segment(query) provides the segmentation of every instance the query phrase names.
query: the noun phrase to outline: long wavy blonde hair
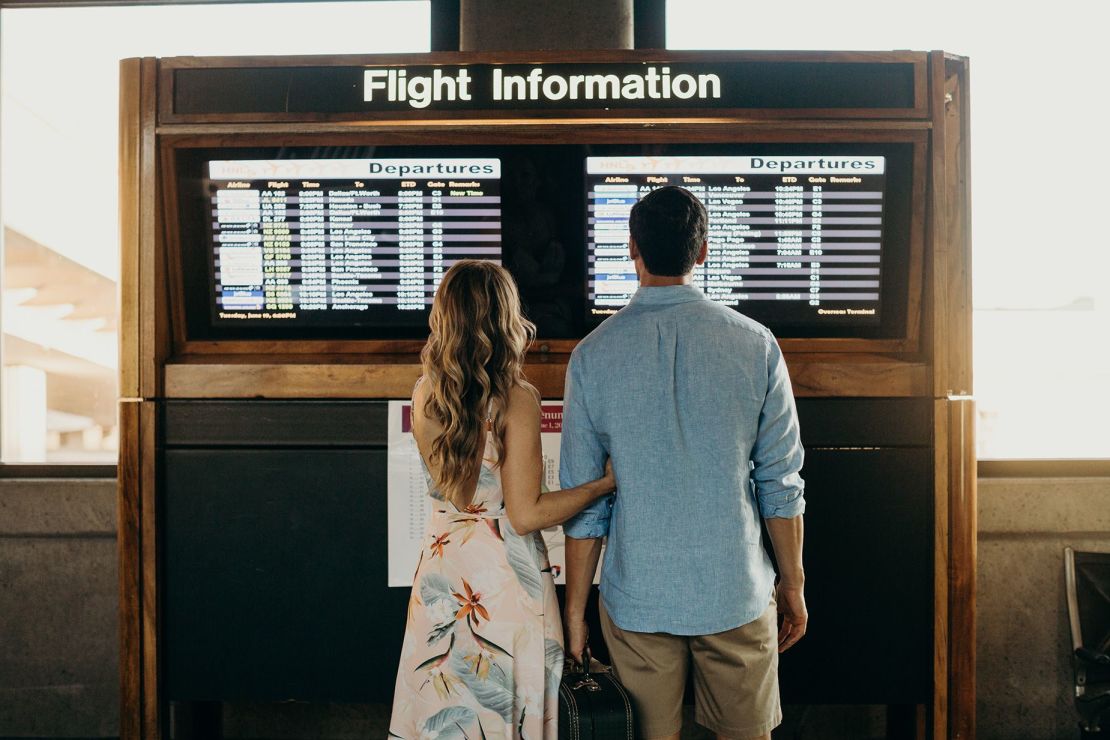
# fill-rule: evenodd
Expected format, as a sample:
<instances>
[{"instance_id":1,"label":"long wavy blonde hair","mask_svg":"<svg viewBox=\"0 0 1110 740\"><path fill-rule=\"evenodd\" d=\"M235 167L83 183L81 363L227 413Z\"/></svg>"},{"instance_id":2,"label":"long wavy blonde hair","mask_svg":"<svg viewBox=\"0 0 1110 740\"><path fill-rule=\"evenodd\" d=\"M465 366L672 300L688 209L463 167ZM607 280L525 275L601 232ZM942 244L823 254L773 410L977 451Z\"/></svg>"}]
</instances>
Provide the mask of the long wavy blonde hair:
<instances>
[{"instance_id":1,"label":"long wavy blonde hair","mask_svg":"<svg viewBox=\"0 0 1110 740\"><path fill-rule=\"evenodd\" d=\"M497 462L504 456L505 414L511 389L523 381L524 356L535 334L535 326L523 317L517 288L512 277L503 267L487 261L462 260L449 269L438 288L430 314L430 337L421 354L427 392L423 408L424 415L439 422L444 431L431 442L430 463L439 466L438 484L443 495L453 503L460 503L467 493L460 489L473 477L475 461L484 442L488 419L491 423Z\"/></svg>"}]
</instances>

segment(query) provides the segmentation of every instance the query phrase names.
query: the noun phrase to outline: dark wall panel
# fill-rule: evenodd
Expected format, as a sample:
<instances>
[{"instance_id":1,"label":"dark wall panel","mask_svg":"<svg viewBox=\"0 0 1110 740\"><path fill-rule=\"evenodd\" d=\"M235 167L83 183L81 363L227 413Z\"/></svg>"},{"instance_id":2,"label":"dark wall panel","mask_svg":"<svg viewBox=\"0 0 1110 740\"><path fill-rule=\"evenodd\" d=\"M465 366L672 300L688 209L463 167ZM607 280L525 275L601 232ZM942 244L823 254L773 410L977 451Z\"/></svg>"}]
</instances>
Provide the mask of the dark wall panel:
<instances>
[{"instance_id":1,"label":"dark wall panel","mask_svg":"<svg viewBox=\"0 0 1110 740\"><path fill-rule=\"evenodd\" d=\"M805 639L782 656L780 675L784 703L852 704L927 703L931 696L932 674L933 547L932 456L929 448L860 450L810 450L803 474L806 480L805 546L806 592L811 622Z\"/></svg>"},{"instance_id":2,"label":"dark wall panel","mask_svg":"<svg viewBox=\"0 0 1110 740\"><path fill-rule=\"evenodd\" d=\"M169 700L248 700L390 701L409 589L387 589L385 452L369 450L168 450L165 456L166 485L163 506L164 578L164 631L166 695Z\"/></svg>"},{"instance_id":3,"label":"dark wall panel","mask_svg":"<svg viewBox=\"0 0 1110 740\"><path fill-rule=\"evenodd\" d=\"M207 401L167 403L162 510L166 689L170 700L227 700L390 701L410 590L387 587L385 402ZM925 703L931 695L932 640L932 452L925 444L932 423L929 400L801 400L798 405L807 451L806 569L811 626L806 639L782 658L783 701L794 703Z\"/></svg>"},{"instance_id":4,"label":"dark wall panel","mask_svg":"<svg viewBox=\"0 0 1110 740\"><path fill-rule=\"evenodd\" d=\"M796 401L803 443L807 447L884 447L929 446L932 435L932 400L919 398L872 399L838 398L820 399L806 398Z\"/></svg>"},{"instance_id":5,"label":"dark wall panel","mask_svg":"<svg viewBox=\"0 0 1110 740\"><path fill-rule=\"evenodd\" d=\"M164 437L166 446L355 446L384 445L386 441L388 407L386 402L277 400L239 401L236 400L166 401Z\"/></svg>"}]
</instances>

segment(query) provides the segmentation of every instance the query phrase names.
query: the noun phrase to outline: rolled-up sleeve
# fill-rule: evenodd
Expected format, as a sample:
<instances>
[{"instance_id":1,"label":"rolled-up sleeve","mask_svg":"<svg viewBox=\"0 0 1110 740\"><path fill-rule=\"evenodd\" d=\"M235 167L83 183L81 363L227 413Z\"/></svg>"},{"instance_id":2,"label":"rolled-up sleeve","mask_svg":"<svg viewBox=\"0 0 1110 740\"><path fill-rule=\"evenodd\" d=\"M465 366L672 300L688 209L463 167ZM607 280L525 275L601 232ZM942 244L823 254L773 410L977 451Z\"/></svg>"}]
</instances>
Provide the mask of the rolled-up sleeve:
<instances>
[{"instance_id":1,"label":"rolled-up sleeve","mask_svg":"<svg viewBox=\"0 0 1110 740\"><path fill-rule=\"evenodd\" d=\"M571 488L602 477L607 453L592 423L588 412L583 375L583 361L576 351L572 356L568 366L565 385L560 452L560 484L562 488ZM601 538L608 534L611 508L611 496L606 496L598 499L564 524L564 531L567 536L577 539Z\"/></svg>"},{"instance_id":2,"label":"rolled-up sleeve","mask_svg":"<svg viewBox=\"0 0 1110 740\"><path fill-rule=\"evenodd\" d=\"M773 338L767 338L767 392L759 418L759 427L751 458L753 464L752 479L761 515L765 518L792 518L804 513L804 483L800 475L804 454L800 439L797 414L789 376L780 348Z\"/></svg>"}]
</instances>

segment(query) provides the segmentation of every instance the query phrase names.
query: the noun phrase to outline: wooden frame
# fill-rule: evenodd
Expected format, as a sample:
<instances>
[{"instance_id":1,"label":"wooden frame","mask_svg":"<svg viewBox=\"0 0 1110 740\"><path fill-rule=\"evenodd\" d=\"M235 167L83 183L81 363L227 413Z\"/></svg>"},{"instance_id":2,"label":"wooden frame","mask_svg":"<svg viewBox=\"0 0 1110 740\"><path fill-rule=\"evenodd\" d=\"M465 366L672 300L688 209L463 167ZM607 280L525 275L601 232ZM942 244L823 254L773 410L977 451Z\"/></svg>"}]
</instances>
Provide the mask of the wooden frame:
<instances>
[{"instance_id":1,"label":"wooden frame","mask_svg":"<svg viewBox=\"0 0 1110 740\"><path fill-rule=\"evenodd\" d=\"M234 357L191 358L187 361L168 365L164 368L166 393L168 398L407 398L422 370L412 355L376 357L374 362L354 361L350 355L308 355L297 357L239 355ZM803 354L788 356L788 364L795 394L800 397L848 396L853 397L919 397L927 394L929 383L929 365L919 361L899 361L888 358L861 354L837 356ZM545 398L560 398L563 390L568 355L551 355L547 361L530 361L525 368L526 375Z\"/></svg>"},{"instance_id":2,"label":"wooden frame","mask_svg":"<svg viewBox=\"0 0 1110 740\"><path fill-rule=\"evenodd\" d=\"M931 271L929 321L932 337L933 396L936 400L936 497L937 535L935 633L935 728L952 740L969 740L975 737L975 603L977 522L974 401L967 395L972 391L971 298L968 59L933 51L929 56L932 103L932 185L929 190L931 215L927 269Z\"/></svg>"},{"instance_id":3,"label":"wooden frame","mask_svg":"<svg viewBox=\"0 0 1110 740\"><path fill-rule=\"evenodd\" d=\"M118 538L120 593L121 738L161 738L163 734L159 665L160 587L158 576L157 440L158 412L157 403L152 401L121 401L120 406L120 454L119 471Z\"/></svg>"},{"instance_id":4,"label":"wooden frame","mask_svg":"<svg viewBox=\"0 0 1110 740\"><path fill-rule=\"evenodd\" d=\"M155 156L156 59L132 59L121 62L120 95L120 210L121 230L120 393L122 398L151 397L161 395L161 370L169 350L168 327L172 317L160 306L166 292L161 288L166 282L160 210L156 197L141 197L142 194L156 195L160 188Z\"/></svg>"},{"instance_id":5,"label":"wooden frame","mask_svg":"<svg viewBox=\"0 0 1110 740\"><path fill-rule=\"evenodd\" d=\"M948 543L948 633L949 651L947 677L948 724L947 736L953 740L971 740L975 739L976 663L976 571L973 566L977 561L977 482L975 460L975 402L967 397L953 397L947 401L948 423Z\"/></svg>"},{"instance_id":6,"label":"wooden frame","mask_svg":"<svg viewBox=\"0 0 1110 740\"><path fill-rule=\"evenodd\" d=\"M997 459L987 460L981 459L977 461L977 478L1050 478L1073 477L1110 477L1110 459L1077 459Z\"/></svg>"},{"instance_id":7,"label":"wooden frame","mask_svg":"<svg viewBox=\"0 0 1110 740\"><path fill-rule=\"evenodd\" d=\"M143 97L141 83L141 61L127 60L121 63L120 76L119 176L120 182L119 219L120 223L120 273L119 392L122 398L137 398L140 394L139 366L143 352L139 342L139 323L142 312L137 304L141 296L138 281L140 276L139 261L142 239L139 214L141 206L139 180L143 169L140 157L142 121L144 117L139 105Z\"/></svg>"},{"instance_id":8,"label":"wooden frame","mask_svg":"<svg viewBox=\"0 0 1110 740\"><path fill-rule=\"evenodd\" d=\"M142 490L139 434L141 401L122 401L119 412L119 431L120 435L118 479L117 538L120 596L119 617L120 653L120 738L144 738L142 730L143 703L142 684L142 566L140 534L142 530L140 499Z\"/></svg>"},{"instance_id":9,"label":"wooden frame","mask_svg":"<svg viewBox=\"0 0 1110 740\"><path fill-rule=\"evenodd\" d=\"M968 78L967 60L937 52L753 52L713 54L713 60L912 63L915 105L898 109L589 111L525 112L508 116L494 112L307 115L181 115L172 110L173 71L198 67L579 62L581 52L385 56L125 60L121 65L121 382L120 537L122 738L162 738L167 724L159 686L158 407L167 398L395 398L407 396L419 373L418 342L316 341L219 342L190 339L185 330L173 151L186 147L366 143L416 143L432 135L443 141L538 143L554 138L632 143L682 135L683 141L785 143L890 142L912 144L914 170L910 252L912 263L906 337L894 340L782 339L796 395L816 397L911 397L932 399L934 410L934 700L927 717L934 738L974 737L974 655L975 473L971 363ZM525 370L547 398L560 398L572 340L539 340ZM590 52L589 60L620 62L706 60L699 52Z\"/></svg>"},{"instance_id":10,"label":"wooden frame","mask_svg":"<svg viewBox=\"0 0 1110 740\"><path fill-rule=\"evenodd\" d=\"M914 103L910 108L808 109L721 109L725 116L742 116L753 120L784 119L918 119L928 116L926 55L920 52L780 52L776 51L716 52L709 58L705 52L654 50L599 50L587 52L439 52L430 54L257 57L179 57L163 61L160 68L160 83L163 90L173 90L174 70L199 68L224 68L480 64L519 64L601 62L694 62L709 59L720 62L832 63L877 63L913 65ZM172 94L160 99L158 117L161 124L224 123L359 121L371 117L363 113L344 113L313 116L299 113L266 114L244 113L207 114L179 114L174 111ZM405 112L372 115L374 119L416 120L454 119L458 115L448 111ZM560 111L565 117L592 118L600 117L596 109ZM662 113L681 117L704 114L705 110L675 108ZM640 112L649 117L659 117L659 110L623 108L621 114ZM477 119L505 118L503 112L481 111L472 116ZM527 118L547 118L551 113L527 112L520 115Z\"/></svg>"},{"instance_id":11,"label":"wooden frame","mask_svg":"<svg viewBox=\"0 0 1110 740\"><path fill-rule=\"evenodd\" d=\"M282 355L381 354L419 354L423 340L264 340L236 341L194 340L187 337L177 207L175 151L212 147L259 147L305 143L334 146L365 144L368 138L384 146L428 141L430 132L443 144L535 144L549 141L554 134L565 144L656 143L673 139L684 143L759 144L802 143L826 144L889 143L913 145L914 180L911 186L913 209L910 218L909 264L920 264L924 249L926 129L923 125L890 129L869 127L865 132L844 128L812 128L803 124L776 127L748 126L737 120L721 118L660 124L645 119L604 123L576 123L568 130L566 120L536 124L504 123L491 126L440 125L432 133L426 125L379 123L359 126L359 133L313 135L283 126L272 126L266 134L255 130L248 134L176 134L166 126L159 142L165 246L162 259L168 263L169 302L172 315L174 360L195 355L278 354ZM782 339L784 352L828 352L915 355L919 350L922 287L920 271L910 270L906 332L903 339ZM578 341L540 338L535 347L541 355L570 353Z\"/></svg>"}]
</instances>

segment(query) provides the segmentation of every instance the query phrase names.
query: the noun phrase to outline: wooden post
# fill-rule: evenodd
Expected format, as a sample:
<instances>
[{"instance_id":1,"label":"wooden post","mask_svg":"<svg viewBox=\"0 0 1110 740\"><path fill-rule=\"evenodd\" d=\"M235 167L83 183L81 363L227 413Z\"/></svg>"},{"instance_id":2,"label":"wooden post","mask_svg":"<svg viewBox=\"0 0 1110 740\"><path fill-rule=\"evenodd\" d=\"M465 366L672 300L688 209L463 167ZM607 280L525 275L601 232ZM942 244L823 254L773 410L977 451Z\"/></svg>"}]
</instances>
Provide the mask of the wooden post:
<instances>
[{"instance_id":1,"label":"wooden post","mask_svg":"<svg viewBox=\"0 0 1110 740\"><path fill-rule=\"evenodd\" d=\"M168 313L160 308L166 292L160 245L155 147L157 59L123 59L120 68L120 407L120 452L118 486L120 605L121 740L150 740L163 737L158 659L159 601L156 489L157 407L154 399L162 391L161 374L168 348Z\"/></svg>"},{"instance_id":2,"label":"wooden post","mask_svg":"<svg viewBox=\"0 0 1110 740\"><path fill-rule=\"evenodd\" d=\"M974 447L975 404L973 400L965 397L950 399L947 403L948 410L949 546L949 669L948 674L949 714L948 735L951 740L971 740L975 739L976 621L976 551L977 519L976 502L977 480Z\"/></svg>"},{"instance_id":3,"label":"wooden post","mask_svg":"<svg viewBox=\"0 0 1110 740\"><path fill-rule=\"evenodd\" d=\"M975 734L975 654L976 480L972 355L968 63L967 59L932 51L929 60L933 127L930 200L930 256L925 265L930 272L933 385L936 414L936 577L934 737L968 740Z\"/></svg>"},{"instance_id":4,"label":"wooden post","mask_svg":"<svg viewBox=\"0 0 1110 740\"><path fill-rule=\"evenodd\" d=\"M120 626L120 740L137 740L142 737L142 687L141 630L142 612L140 578L141 549L139 492L140 464L139 425L141 401L123 401L119 408L119 449L117 515L118 521L117 534L120 598L119 616Z\"/></svg>"}]
</instances>

